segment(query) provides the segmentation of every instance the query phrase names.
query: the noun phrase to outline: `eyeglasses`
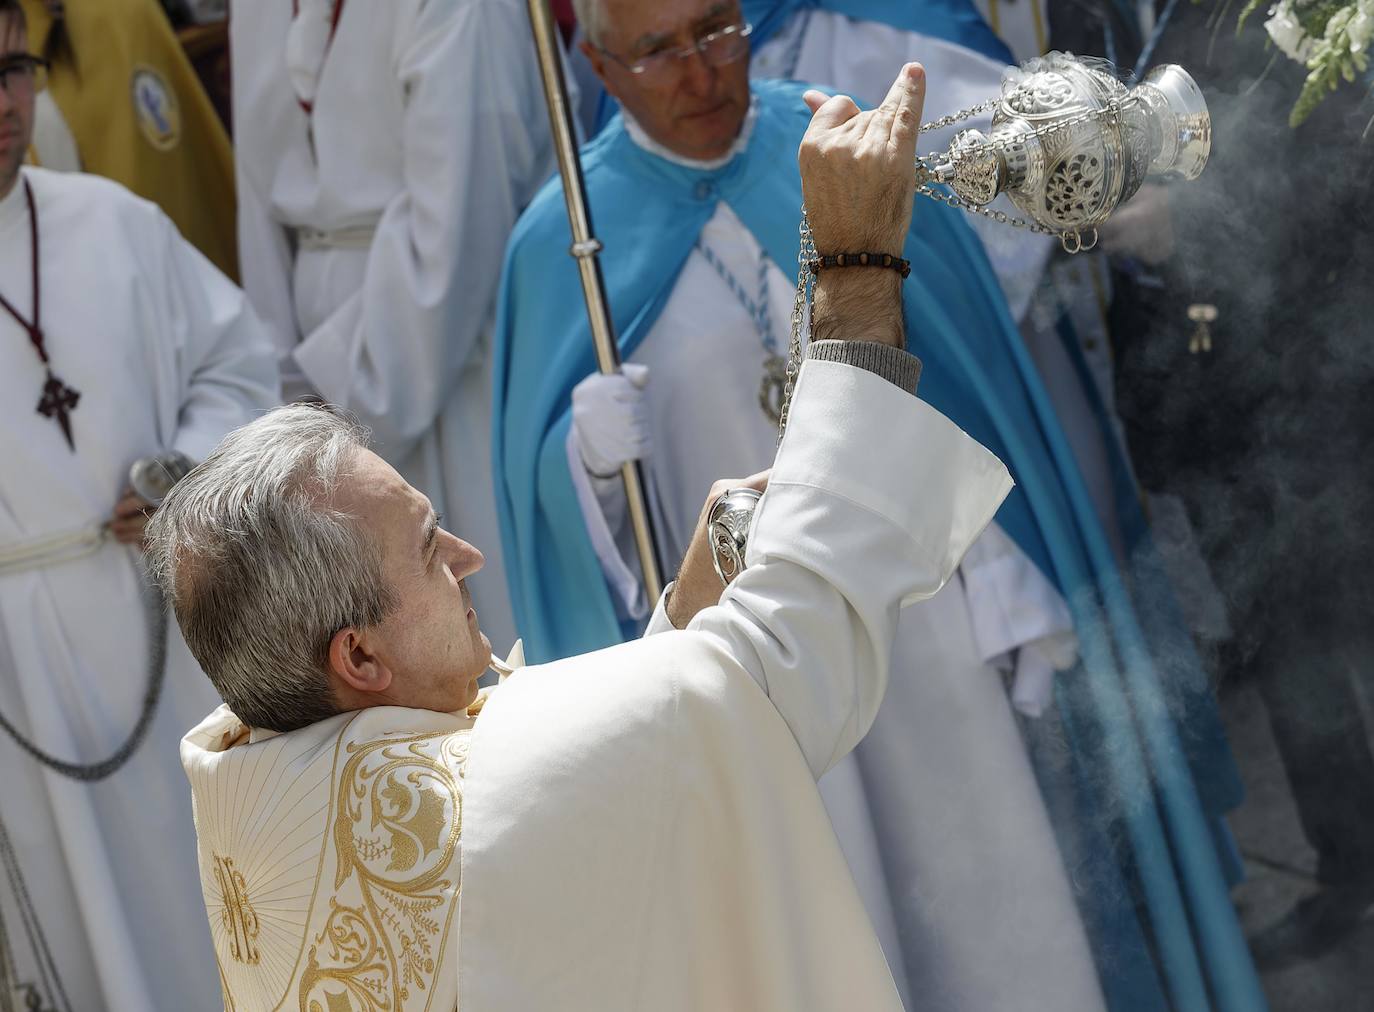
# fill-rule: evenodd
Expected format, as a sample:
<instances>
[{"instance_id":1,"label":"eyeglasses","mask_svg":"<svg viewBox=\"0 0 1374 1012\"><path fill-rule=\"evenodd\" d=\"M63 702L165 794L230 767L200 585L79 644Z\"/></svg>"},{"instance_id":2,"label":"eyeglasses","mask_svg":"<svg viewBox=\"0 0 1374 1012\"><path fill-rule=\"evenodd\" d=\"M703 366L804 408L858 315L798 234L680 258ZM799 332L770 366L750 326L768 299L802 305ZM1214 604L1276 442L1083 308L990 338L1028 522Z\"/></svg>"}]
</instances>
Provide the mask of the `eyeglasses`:
<instances>
[{"instance_id":1,"label":"eyeglasses","mask_svg":"<svg viewBox=\"0 0 1374 1012\"><path fill-rule=\"evenodd\" d=\"M47 60L27 54L0 58L0 90L11 96L24 92L36 93L42 91L46 85L49 64Z\"/></svg>"},{"instance_id":2,"label":"eyeglasses","mask_svg":"<svg viewBox=\"0 0 1374 1012\"><path fill-rule=\"evenodd\" d=\"M754 28L749 22L728 26L701 36L686 48L660 50L633 61L628 61L604 48L599 51L645 81L663 82L675 72L680 63L698 54L708 66L720 66L735 61L748 52L748 39Z\"/></svg>"}]
</instances>

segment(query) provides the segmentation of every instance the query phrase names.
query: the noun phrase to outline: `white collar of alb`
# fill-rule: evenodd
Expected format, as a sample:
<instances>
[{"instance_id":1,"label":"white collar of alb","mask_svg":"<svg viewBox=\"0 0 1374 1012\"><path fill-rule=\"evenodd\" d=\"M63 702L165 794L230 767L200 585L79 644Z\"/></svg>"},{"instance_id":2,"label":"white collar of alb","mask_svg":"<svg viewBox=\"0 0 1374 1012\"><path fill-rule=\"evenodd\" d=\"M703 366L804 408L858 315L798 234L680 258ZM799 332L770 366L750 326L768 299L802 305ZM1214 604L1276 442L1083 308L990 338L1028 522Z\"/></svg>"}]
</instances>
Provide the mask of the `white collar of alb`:
<instances>
[{"instance_id":1,"label":"white collar of alb","mask_svg":"<svg viewBox=\"0 0 1374 1012\"><path fill-rule=\"evenodd\" d=\"M723 167L747 147L757 118L757 100L751 95L749 107L737 137L728 151L714 159L691 159L672 151L648 135L642 126L627 111L623 112L625 127L632 141L643 150L680 166L701 171L712 171Z\"/></svg>"}]
</instances>

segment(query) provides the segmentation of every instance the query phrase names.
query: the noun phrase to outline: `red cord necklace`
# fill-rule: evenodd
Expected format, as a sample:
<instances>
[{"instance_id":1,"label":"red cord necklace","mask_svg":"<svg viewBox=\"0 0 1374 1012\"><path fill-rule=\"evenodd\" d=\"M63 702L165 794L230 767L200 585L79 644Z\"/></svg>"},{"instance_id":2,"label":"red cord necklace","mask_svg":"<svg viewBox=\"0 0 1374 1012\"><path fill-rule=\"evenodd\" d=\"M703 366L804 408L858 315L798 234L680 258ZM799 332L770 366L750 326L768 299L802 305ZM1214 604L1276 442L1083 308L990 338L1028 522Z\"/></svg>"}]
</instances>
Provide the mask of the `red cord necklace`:
<instances>
[{"instance_id":1,"label":"red cord necklace","mask_svg":"<svg viewBox=\"0 0 1374 1012\"><path fill-rule=\"evenodd\" d=\"M54 419L61 428L70 448L75 450L69 414L78 404L80 393L57 377L52 370L41 325L40 308L40 282L38 226L35 202L29 180L24 177L23 184L30 218L32 265L32 321L25 319L5 296L0 293L0 304L24 329L45 368L46 376L41 397L36 409L40 415Z\"/></svg>"}]
</instances>

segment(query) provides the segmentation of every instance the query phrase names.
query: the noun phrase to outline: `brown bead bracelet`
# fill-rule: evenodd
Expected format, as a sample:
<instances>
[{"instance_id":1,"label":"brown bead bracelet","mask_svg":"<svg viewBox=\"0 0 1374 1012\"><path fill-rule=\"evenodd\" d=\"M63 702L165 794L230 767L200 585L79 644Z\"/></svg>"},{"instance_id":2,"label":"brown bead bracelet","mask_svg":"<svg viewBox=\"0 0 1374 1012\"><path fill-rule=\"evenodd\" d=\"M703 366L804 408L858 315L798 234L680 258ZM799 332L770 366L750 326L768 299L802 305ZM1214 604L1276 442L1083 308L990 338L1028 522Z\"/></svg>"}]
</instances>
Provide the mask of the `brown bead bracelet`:
<instances>
[{"instance_id":1,"label":"brown bead bracelet","mask_svg":"<svg viewBox=\"0 0 1374 1012\"><path fill-rule=\"evenodd\" d=\"M841 267L869 266L887 268L895 270L904 278L909 276L911 267L908 260L885 253L859 252L822 256L812 259L808 265L810 272L818 275L823 268Z\"/></svg>"}]
</instances>

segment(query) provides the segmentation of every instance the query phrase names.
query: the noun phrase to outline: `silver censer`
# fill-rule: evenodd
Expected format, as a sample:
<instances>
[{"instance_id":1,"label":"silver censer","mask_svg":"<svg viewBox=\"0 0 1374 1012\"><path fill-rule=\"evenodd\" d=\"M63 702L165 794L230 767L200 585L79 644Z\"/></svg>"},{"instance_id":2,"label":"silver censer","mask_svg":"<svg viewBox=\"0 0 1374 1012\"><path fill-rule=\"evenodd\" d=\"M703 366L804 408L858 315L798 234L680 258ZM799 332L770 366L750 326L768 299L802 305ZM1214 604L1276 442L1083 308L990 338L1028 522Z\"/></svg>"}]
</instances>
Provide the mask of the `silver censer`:
<instances>
[{"instance_id":1,"label":"silver censer","mask_svg":"<svg viewBox=\"0 0 1374 1012\"><path fill-rule=\"evenodd\" d=\"M1207 163L1211 145L1211 121L1203 95L1191 76L1178 65L1161 65L1129 89L1112 74L1111 64L1053 52L1006 72L1000 97L929 125L942 127L992 110L991 127L986 134L974 128L959 132L947 152L917 157L917 188L920 193L1003 222L1057 235L1068 252L1090 249L1096 244L1096 229L1150 177L1196 179ZM1030 221L1015 219L985 207L1003 193ZM932 185L947 184L954 198Z\"/></svg>"},{"instance_id":2,"label":"silver censer","mask_svg":"<svg viewBox=\"0 0 1374 1012\"><path fill-rule=\"evenodd\" d=\"M1149 178L1197 179L1207 163L1211 147L1211 122L1205 99L1192 77L1180 65L1161 65L1131 88L1117 79L1109 62L1051 53L1006 71L1000 96L922 126L923 134L992 112L988 133L972 128L957 133L948 151L916 157L916 190L920 194L1002 223L1058 237L1069 254L1093 249L1097 242L1097 228ZM727 586L744 567L748 534L758 494L736 489L721 495L707 513L716 573ZM802 318L810 297L811 263L817 255L803 208L799 270L780 426L785 429L793 382L800 367ZM987 206L1002 194L1027 218L1023 219Z\"/></svg>"}]
</instances>

